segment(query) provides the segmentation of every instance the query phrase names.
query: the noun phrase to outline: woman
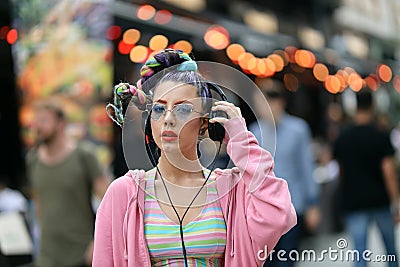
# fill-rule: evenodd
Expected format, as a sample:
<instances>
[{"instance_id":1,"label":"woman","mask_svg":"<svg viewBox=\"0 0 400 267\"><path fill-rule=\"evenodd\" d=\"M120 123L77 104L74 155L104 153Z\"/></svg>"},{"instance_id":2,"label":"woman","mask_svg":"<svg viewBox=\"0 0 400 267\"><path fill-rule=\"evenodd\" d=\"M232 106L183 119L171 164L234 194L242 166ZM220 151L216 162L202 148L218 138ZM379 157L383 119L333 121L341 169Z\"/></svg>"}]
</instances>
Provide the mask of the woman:
<instances>
[{"instance_id":1,"label":"woman","mask_svg":"<svg viewBox=\"0 0 400 267\"><path fill-rule=\"evenodd\" d=\"M122 100L131 98L137 107L149 113L145 131L148 154L155 168L146 172L142 170L131 171L111 184L97 212L94 248L93 266L261 266L266 253L271 251L281 236L296 224L296 217L286 182L274 176L272 156L268 152L259 147L255 138L247 129L239 108L226 101L216 101L210 110L211 91L215 91L225 100L223 92L216 86L206 82L197 71L197 65L189 55L178 50L167 49L148 60L141 70L142 77L136 87L125 84L116 86L113 108L116 113L112 117L118 124L123 125ZM227 151L236 167L232 169L209 171L201 166L198 155L198 138L206 134L207 129L215 140L227 142ZM223 124L227 134L215 129L217 123ZM214 117L217 112L225 112L226 117ZM151 80L159 74L160 79ZM164 71L172 66L171 72Z\"/></svg>"}]
</instances>

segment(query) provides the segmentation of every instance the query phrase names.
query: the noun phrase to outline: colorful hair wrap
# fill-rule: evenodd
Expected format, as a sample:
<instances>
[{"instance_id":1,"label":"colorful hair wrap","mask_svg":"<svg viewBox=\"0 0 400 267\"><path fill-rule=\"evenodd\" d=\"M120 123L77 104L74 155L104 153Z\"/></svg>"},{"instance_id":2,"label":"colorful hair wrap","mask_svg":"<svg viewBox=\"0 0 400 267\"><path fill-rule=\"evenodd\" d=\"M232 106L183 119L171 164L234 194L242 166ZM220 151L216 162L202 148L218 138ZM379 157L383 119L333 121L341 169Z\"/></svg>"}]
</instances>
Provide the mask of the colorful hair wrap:
<instances>
[{"instance_id":1,"label":"colorful hair wrap","mask_svg":"<svg viewBox=\"0 0 400 267\"><path fill-rule=\"evenodd\" d=\"M180 71L197 71L197 66L196 62L191 60L192 61L186 61L180 64L177 69Z\"/></svg>"},{"instance_id":2,"label":"colorful hair wrap","mask_svg":"<svg viewBox=\"0 0 400 267\"><path fill-rule=\"evenodd\" d=\"M117 124L118 124L121 128L124 122L123 105L123 101L130 99L132 99L136 106L141 110L146 110L147 104L151 103L151 92L147 89L143 88L142 85L152 76L162 70L178 64L177 71L197 71L197 64L189 54L180 50L166 49L165 50L149 58L141 68L140 71L141 79L138 80L135 86L128 83L120 83L114 87L113 96L113 103L107 104L106 111L109 117ZM113 113L109 111L112 109Z\"/></svg>"}]
</instances>

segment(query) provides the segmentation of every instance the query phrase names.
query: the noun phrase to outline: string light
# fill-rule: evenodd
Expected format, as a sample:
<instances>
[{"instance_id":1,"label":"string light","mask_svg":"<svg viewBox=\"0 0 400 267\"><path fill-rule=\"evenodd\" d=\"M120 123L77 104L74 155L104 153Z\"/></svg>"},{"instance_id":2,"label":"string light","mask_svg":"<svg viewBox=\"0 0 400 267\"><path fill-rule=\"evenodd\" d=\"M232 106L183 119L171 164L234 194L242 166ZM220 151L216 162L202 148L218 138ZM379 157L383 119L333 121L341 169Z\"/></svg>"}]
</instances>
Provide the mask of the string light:
<instances>
[{"instance_id":1,"label":"string light","mask_svg":"<svg viewBox=\"0 0 400 267\"><path fill-rule=\"evenodd\" d=\"M148 20L152 19L156 12L155 8L153 6L149 5L141 5L137 10L137 17L142 20Z\"/></svg>"},{"instance_id":2,"label":"string light","mask_svg":"<svg viewBox=\"0 0 400 267\"><path fill-rule=\"evenodd\" d=\"M13 29L9 30L6 36L6 39L9 44L12 45L17 41L18 37L18 33L16 29Z\"/></svg>"}]
</instances>

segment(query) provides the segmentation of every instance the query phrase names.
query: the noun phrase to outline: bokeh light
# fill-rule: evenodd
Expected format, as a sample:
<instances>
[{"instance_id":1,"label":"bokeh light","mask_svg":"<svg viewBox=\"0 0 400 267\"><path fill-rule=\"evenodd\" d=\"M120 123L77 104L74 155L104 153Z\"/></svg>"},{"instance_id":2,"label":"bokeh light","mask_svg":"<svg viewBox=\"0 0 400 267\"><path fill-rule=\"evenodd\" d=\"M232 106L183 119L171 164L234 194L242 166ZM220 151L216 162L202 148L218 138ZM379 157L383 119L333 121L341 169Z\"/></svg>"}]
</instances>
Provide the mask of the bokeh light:
<instances>
[{"instance_id":1,"label":"bokeh light","mask_svg":"<svg viewBox=\"0 0 400 267\"><path fill-rule=\"evenodd\" d=\"M284 62L284 66L286 66L289 62L289 56L287 52L282 50L276 50L272 53L278 55L282 58Z\"/></svg>"},{"instance_id":2,"label":"bokeh light","mask_svg":"<svg viewBox=\"0 0 400 267\"><path fill-rule=\"evenodd\" d=\"M293 46L289 46L285 48L285 51L287 55L288 59L289 62L292 63L296 63L295 55L297 50L299 49Z\"/></svg>"},{"instance_id":3,"label":"bokeh light","mask_svg":"<svg viewBox=\"0 0 400 267\"><path fill-rule=\"evenodd\" d=\"M118 39L121 35L122 31L120 26L113 25L113 26L108 27L106 34L106 38L109 40L114 40Z\"/></svg>"},{"instance_id":4,"label":"bokeh light","mask_svg":"<svg viewBox=\"0 0 400 267\"><path fill-rule=\"evenodd\" d=\"M12 45L17 41L18 37L18 33L16 29L13 29L9 30L6 36L6 39L9 44Z\"/></svg>"},{"instance_id":5,"label":"bokeh light","mask_svg":"<svg viewBox=\"0 0 400 267\"><path fill-rule=\"evenodd\" d=\"M277 71L275 62L271 59L269 58L270 57L266 58L261 59L264 61L265 65L265 71L260 75L263 77L270 77L274 75L276 71Z\"/></svg>"},{"instance_id":6,"label":"bokeh light","mask_svg":"<svg viewBox=\"0 0 400 267\"><path fill-rule=\"evenodd\" d=\"M123 55L129 54L132 49L135 45L133 44L127 44L122 40L120 40L118 44L118 50L120 54L125 54Z\"/></svg>"},{"instance_id":7,"label":"bokeh light","mask_svg":"<svg viewBox=\"0 0 400 267\"><path fill-rule=\"evenodd\" d=\"M142 45L137 45L139 46L135 46L130 52L130 59L132 62L139 63L143 63L148 57L149 52L148 48Z\"/></svg>"},{"instance_id":8,"label":"bokeh light","mask_svg":"<svg viewBox=\"0 0 400 267\"><path fill-rule=\"evenodd\" d=\"M139 40L141 36L141 34L139 30L135 29L129 29L125 31L123 35L123 41L127 44L136 44Z\"/></svg>"},{"instance_id":9,"label":"bokeh light","mask_svg":"<svg viewBox=\"0 0 400 267\"><path fill-rule=\"evenodd\" d=\"M327 67L322 63L318 63L314 65L313 70L313 74L315 78L319 81L323 82L328 75L329 75L329 71Z\"/></svg>"},{"instance_id":10,"label":"bokeh light","mask_svg":"<svg viewBox=\"0 0 400 267\"><path fill-rule=\"evenodd\" d=\"M229 44L230 42L229 32L223 27L221 26L215 25L208 28L204 36L204 39L207 45L217 50L225 49Z\"/></svg>"},{"instance_id":11,"label":"bokeh light","mask_svg":"<svg viewBox=\"0 0 400 267\"><path fill-rule=\"evenodd\" d=\"M385 82L389 82L392 78L392 71L390 67L388 65L384 64L380 64L377 68L377 73L380 79Z\"/></svg>"},{"instance_id":12,"label":"bokeh light","mask_svg":"<svg viewBox=\"0 0 400 267\"><path fill-rule=\"evenodd\" d=\"M10 27L8 26L2 26L0 29L0 39L5 39L7 35L8 31L9 33Z\"/></svg>"},{"instance_id":13,"label":"bokeh light","mask_svg":"<svg viewBox=\"0 0 400 267\"><path fill-rule=\"evenodd\" d=\"M161 25L168 24L172 19L172 13L170 11L166 10L158 10L155 15L154 20L156 23Z\"/></svg>"},{"instance_id":14,"label":"bokeh light","mask_svg":"<svg viewBox=\"0 0 400 267\"><path fill-rule=\"evenodd\" d=\"M238 63L238 58L239 60L240 55L246 52L242 45L235 43L236 44L231 44L227 47L226 51L227 55L235 64Z\"/></svg>"},{"instance_id":15,"label":"bokeh light","mask_svg":"<svg viewBox=\"0 0 400 267\"><path fill-rule=\"evenodd\" d=\"M274 71L278 72L282 70L284 70L283 69L285 65L284 59L279 55L277 54L272 54L267 57L267 58L273 62L275 67L274 66Z\"/></svg>"},{"instance_id":16,"label":"bokeh light","mask_svg":"<svg viewBox=\"0 0 400 267\"><path fill-rule=\"evenodd\" d=\"M334 75L339 81L340 83L340 87L339 92L343 92L346 88L348 86L347 82L344 77L344 76L338 73Z\"/></svg>"},{"instance_id":17,"label":"bokeh light","mask_svg":"<svg viewBox=\"0 0 400 267\"><path fill-rule=\"evenodd\" d=\"M137 17L142 20L148 20L152 19L155 14L156 11L154 7L150 5L141 5L137 10Z\"/></svg>"},{"instance_id":18,"label":"bokeh light","mask_svg":"<svg viewBox=\"0 0 400 267\"><path fill-rule=\"evenodd\" d=\"M163 35L156 35L152 37L149 42L149 48L155 51L157 51L165 49L168 45L169 42L167 37Z\"/></svg>"},{"instance_id":19,"label":"bokeh light","mask_svg":"<svg viewBox=\"0 0 400 267\"><path fill-rule=\"evenodd\" d=\"M350 87L353 91L357 92L361 90L363 86L363 80L360 76L360 75L354 72L350 74L348 78L348 83Z\"/></svg>"},{"instance_id":20,"label":"bokeh light","mask_svg":"<svg viewBox=\"0 0 400 267\"><path fill-rule=\"evenodd\" d=\"M299 86L299 81L297 77L294 74L290 73L286 73L283 79L285 87L290 91L294 92L298 90Z\"/></svg>"},{"instance_id":21,"label":"bokeh light","mask_svg":"<svg viewBox=\"0 0 400 267\"><path fill-rule=\"evenodd\" d=\"M325 78L324 85L327 91L333 94L337 94L341 89L341 83L338 77L334 75L329 75Z\"/></svg>"},{"instance_id":22,"label":"bokeh light","mask_svg":"<svg viewBox=\"0 0 400 267\"><path fill-rule=\"evenodd\" d=\"M193 48L192 44L188 41L184 40L179 40L181 41L177 41L173 46L174 49L178 49L183 51L184 52L189 53L191 52Z\"/></svg>"},{"instance_id":23,"label":"bokeh light","mask_svg":"<svg viewBox=\"0 0 400 267\"><path fill-rule=\"evenodd\" d=\"M371 90L375 91L380 87L379 82L380 81L371 75L370 75L364 79L366 83L366 84Z\"/></svg>"},{"instance_id":24,"label":"bokeh light","mask_svg":"<svg viewBox=\"0 0 400 267\"><path fill-rule=\"evenodd\" d=\"M313 67L315 64L316 60L315 56L311 51L305 50L297 50L295 53L295 60L298 65L305 68L313 68Z\"/></svg>"},{"instance_id":25,"label":"bokeh light","mask_svg":"<svg viewBox=\"0 0 400 267\"><path fill-rule=\"evenodd\" d=\"M248 52L244 52L246 53L243 53L239 56L238 61L240 67L244 70L250 71L248 69L248 64L250 60L250 59L254 58L254 55Z\"/></svg>"},{"instance_id":26,"label":"bokeh light","mask_svg":"<svg viewBox=\"0 0 400 267\"><path fill-rule=\"evenodd\" d=\"M395 75L393 79L393 85L395 90L400 94L400 76L396 75Z\"/></svg>"}]
</instances>

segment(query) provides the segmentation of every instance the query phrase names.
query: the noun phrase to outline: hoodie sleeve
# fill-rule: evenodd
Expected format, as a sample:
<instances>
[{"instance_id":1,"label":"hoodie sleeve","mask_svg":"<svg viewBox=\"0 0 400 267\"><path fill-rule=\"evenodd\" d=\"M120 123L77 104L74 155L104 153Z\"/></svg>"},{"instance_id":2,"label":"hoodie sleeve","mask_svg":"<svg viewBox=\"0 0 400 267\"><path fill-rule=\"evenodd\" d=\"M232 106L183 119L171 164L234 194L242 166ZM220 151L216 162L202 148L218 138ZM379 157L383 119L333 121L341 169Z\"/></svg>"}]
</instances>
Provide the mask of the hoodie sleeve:
<instances>
[{"instance_id":1,"label":"hoodie sleeve","mask_svg":"<svg viewBox=\"0 0 400 267\"><path fill-rule=\"evenodd\" d=\"M128 196L127 189L128 178L122 177L113 181L107 190L97 211L96 216L93 259L92 264L93 267L111 266L124 266L127 264L124 260L124 253L123 226L125 210L127 203ZM134 188L132 185L130 188Z\"/></svg>"},{"instance_id":2,"label":"hoodie sleeve","mask_svg":"<svg viewBox=\"0 0 400 267\"><path fill-rule=\"evenodd\" d=\"M236 118L227 122L225 126L227 133L225 141L227 141L227 151L239 172L239 183L244 183L242 192L236 196L238 202L243 202L247 229L253 244L253 250L256 255L259 250L267 247L269 252L274 248L280 237L292 228L297 222L297 217L291 199L287 183L285 180L275 177L273 170L274 164L273 159L270 153L259 146L257 141L253 134L247 130L244 118Z\"/></svg>"}]
</instances>

